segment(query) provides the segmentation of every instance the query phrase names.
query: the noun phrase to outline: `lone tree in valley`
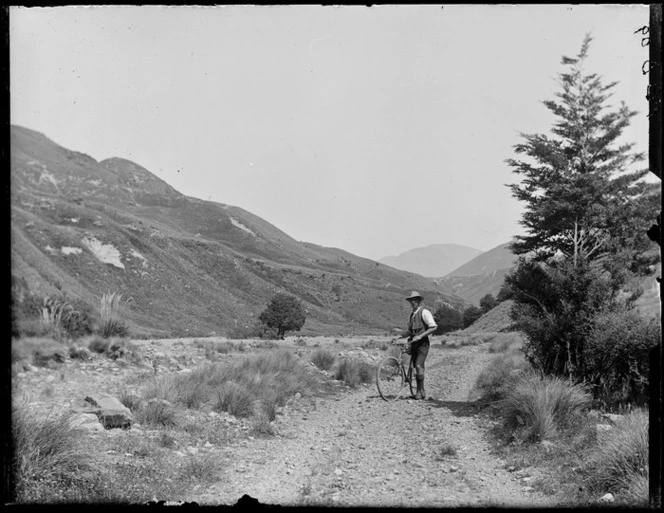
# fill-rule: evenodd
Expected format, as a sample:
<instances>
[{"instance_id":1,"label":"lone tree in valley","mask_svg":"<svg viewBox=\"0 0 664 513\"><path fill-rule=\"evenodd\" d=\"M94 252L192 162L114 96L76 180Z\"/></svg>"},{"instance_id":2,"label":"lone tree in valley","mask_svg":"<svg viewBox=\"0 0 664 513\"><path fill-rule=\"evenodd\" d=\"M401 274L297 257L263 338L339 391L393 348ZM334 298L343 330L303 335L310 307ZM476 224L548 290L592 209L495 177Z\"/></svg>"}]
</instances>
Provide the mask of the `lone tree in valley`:
<instances>
[{"instance_id":1,"label":"lone tree in valley","mask_svg":"<svg viewBox=\"0 0 664 513\"><path fill-rule=\"evenodd\" d=\"M298 299L287 294L279 293L274 296L266 309L260 314L259 319L266 326L277 331L276 336L282 339L287 331L299 331L304 324L306 318L304 309Z\"/></svg>"}]
</instances>

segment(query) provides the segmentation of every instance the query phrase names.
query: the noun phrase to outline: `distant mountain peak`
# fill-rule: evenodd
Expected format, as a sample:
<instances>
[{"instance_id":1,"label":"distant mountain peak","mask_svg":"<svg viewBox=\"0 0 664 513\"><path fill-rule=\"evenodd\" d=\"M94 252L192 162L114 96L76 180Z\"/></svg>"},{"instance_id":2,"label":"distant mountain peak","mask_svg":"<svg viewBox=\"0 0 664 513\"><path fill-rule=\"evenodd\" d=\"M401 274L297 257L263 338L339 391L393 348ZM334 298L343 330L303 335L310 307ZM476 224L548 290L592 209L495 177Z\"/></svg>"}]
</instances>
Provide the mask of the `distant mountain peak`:
<instances>
[{"instance_id":1,"label":"distant mountain peak","mask_svg":"<svg viewBox=\"0 0 664 513\"><path fill-rule=\"evenodd\" d=\"M452 243L444 243L440 244L433 244L423 247L411 249L396 256L383 257L379 262L392 267L403 270L416 273L428 277L438 277L443 276L452 270L473 258L482 253L482 251L475 248Z\"/></svg>"}]
</instances>

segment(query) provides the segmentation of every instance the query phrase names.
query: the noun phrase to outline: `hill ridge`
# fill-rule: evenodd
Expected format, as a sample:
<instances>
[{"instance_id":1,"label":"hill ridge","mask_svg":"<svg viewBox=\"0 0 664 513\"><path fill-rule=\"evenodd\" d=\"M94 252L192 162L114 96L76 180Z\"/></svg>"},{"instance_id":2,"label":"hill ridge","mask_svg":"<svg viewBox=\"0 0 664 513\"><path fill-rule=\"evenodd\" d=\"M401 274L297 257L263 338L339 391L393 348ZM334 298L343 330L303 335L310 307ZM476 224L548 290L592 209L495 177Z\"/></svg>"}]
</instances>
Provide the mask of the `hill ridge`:
<instances>
[{"instance_id":1,"label":"hill ridge","mask_svg":"<svg viewBox=\"0 0 664 513\"><path fill-rule=\"evenodd\" d=\"M12 274L15 296L59 296L80 301L95 309L103 292L116 291L134 299L126 314L134 333L147 336L204 336L214 333L227 335L254 324L274 293L287 292L301 299L308 312L303 334L371 333L391 328L395 318L407 318L408 309L402 297L415 288L432 300L441 299L461 307L465 301L430 280L335 248L327 248L295 240L279 228L240 207L185 196L139 164L116 156L98 162L82 153L63 148L38 132L11 126L11 198L12 232Z\"/></svg>"}]
</instances>

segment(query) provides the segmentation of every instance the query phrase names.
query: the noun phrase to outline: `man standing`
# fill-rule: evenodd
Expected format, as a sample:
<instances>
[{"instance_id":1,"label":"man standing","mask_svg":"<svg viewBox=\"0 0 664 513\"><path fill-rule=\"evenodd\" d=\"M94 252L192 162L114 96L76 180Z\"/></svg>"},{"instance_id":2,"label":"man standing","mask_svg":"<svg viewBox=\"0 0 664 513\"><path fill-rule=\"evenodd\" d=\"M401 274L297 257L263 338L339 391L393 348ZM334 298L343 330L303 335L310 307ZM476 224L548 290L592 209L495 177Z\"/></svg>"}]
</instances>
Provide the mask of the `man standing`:
<instances>
[{"instance_id":1,"label":"man standing","mask_svg":"<svg viewBox=\"0 0 664 513\"><path fill-rule=\"evenodd\" d=\"M399 338L403 338L408 337L408 341L411 342L411 359L416 372L417 391L415 395L415 399L425 399L426 395L424 387L424 363L428 354L430 343L429 336L438 328L430 311L422 306L423 298L418 292L413 291L406 299L410 303L412 310L408 325L408 330L402 333Z\"/></svg>"}]
</instances>

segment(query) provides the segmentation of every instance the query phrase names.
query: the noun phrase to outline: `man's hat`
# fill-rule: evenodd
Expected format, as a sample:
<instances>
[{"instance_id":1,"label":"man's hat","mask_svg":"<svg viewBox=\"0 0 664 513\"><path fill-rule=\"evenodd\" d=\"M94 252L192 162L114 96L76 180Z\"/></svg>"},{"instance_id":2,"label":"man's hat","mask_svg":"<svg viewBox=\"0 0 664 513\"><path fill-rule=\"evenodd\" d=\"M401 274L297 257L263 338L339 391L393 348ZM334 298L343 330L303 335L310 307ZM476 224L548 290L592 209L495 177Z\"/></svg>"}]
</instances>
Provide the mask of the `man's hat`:
<instances>
[{"instance_id":1,"label":"man's hat","mask_svg":"<svg viewBox=\"0 0 664 513\"><path fill-rule=\"evenodd\" d=\"M415 299L423 299L423 297L416 291L412 291L410 295L406 298L406 300Z\"/></svg>"}]
</instances>

